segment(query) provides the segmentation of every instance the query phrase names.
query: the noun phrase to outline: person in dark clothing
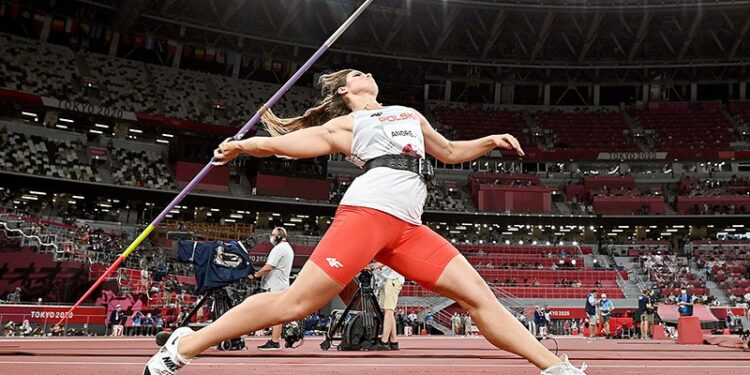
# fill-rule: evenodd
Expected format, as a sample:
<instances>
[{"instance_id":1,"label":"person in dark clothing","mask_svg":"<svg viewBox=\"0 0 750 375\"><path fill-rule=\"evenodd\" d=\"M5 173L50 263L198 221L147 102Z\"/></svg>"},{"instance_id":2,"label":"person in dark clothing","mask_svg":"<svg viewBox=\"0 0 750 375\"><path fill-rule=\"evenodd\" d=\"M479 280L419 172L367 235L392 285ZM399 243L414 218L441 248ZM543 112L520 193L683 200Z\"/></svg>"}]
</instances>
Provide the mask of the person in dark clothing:
<instances>
[{"instance_id":1,"label":"person in dark clothing","mask_svg":"<svg viewBox=\"0 0 750 375\"><path fill-rule=\"evenodd\" d=\"M649 338L651 325L654 323L654 313L655 313L651 296L650 290L644 289L638 301L638 314L640 318L640 331L641 339L645 339Z\"/></svg>"},{"instance_id":2,"label":"person in dark clothing","mask_svg":"<svg viewBox=\"0 0 750 375\"><path fill-rule=\"evenodd\" d=\"M110 320L109 320L112 330L112 336L118 337L123 335L123 331L124 329L123 325L125 321L125 313L122 309L122 305L117 305L115 310L113 310L110 316Z\"/></svg>"}]
</instances>

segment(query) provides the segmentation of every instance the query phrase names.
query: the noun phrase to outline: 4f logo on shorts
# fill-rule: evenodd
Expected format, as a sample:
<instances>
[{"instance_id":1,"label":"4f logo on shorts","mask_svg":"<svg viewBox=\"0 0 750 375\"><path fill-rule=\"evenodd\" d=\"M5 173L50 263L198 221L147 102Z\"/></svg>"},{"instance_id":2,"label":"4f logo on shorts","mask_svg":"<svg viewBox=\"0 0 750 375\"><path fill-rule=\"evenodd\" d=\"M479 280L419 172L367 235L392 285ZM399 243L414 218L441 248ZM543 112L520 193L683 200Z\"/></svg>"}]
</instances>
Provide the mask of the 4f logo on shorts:
<instances>
[{"instance_id":1,"label":"4f logo on shorts","mask_svg":"<svg viewBox=\"0 0 750 375\"><path fill-rule=\"evenodd\" d=\"M327 258L326 259L330 267L335 268L342 268L343 266L344 265L335 258L329 258L331 257Z\"/></svg>"}]
</instances>

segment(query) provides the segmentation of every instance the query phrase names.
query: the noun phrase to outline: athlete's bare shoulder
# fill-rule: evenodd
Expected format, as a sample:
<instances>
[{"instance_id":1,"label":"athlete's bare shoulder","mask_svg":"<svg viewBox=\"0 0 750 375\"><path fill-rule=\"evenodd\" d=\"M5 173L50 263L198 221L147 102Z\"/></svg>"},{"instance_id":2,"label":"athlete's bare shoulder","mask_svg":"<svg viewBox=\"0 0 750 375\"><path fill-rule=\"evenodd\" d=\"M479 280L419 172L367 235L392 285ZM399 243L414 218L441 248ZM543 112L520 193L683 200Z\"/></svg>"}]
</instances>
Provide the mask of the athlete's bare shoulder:
<instances>
[{"instance_id":1,"label":"athlete's bare shoulder","mask_svg":"<svg viewBox=\"0 0 750 375\"><path fill-rule=\"evenodd\" d=\"M354 120L351 116L347 115L343 115L334 118L330 120L323 125L330 133L343 132L347 132L351 133L353 129L354 124Z\"/></svg>"},{"instance_id":2,"label":"athlete's bare shoulder","mask_svg":"<svg viewBox=\"0 0 750 375\"><path fill-rule=\"evenodd\" d=\"M327 130L328 141L333 145L336 151L348 155L350 154L354 124L354 120L351 116L345 115L334 118L328 121L322 127Z\"/></svg>"}]
</instances>

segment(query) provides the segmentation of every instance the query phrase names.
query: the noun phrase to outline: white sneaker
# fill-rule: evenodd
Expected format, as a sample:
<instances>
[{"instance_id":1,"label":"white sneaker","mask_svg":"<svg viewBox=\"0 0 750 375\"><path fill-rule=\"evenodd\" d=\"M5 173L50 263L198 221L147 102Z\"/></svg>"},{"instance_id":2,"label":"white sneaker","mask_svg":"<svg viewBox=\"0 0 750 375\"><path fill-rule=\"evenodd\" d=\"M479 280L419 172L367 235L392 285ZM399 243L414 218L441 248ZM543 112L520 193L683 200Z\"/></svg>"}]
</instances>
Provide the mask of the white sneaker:
<instances>
[{"instance_id":1,"label":"white sneaker","mask_svg":"<svg viewBox=\"0 0 750 375\"><path fill-rule=\"evenodd\" d=\"M563 362L549 367L541 372L541 375L586 375L585 371L588 367L584 362L579 370L574 365L570 363L567 355L563 355L560 357Z\"/></svg>"},{"instance_id":2,"label":"white sneaker","mask_svg":"<svg viewBox=\"0 0 750 375\"><path fill-rule=\"evenodd\" d=\"M190 328L186 327L180 327L173 332L166 343L147 363L143 371L143 375L174 375L178 369L191 362L179 355L177 351L177 345L181 337L195 332Z\"/></svg>"}]
</instances>

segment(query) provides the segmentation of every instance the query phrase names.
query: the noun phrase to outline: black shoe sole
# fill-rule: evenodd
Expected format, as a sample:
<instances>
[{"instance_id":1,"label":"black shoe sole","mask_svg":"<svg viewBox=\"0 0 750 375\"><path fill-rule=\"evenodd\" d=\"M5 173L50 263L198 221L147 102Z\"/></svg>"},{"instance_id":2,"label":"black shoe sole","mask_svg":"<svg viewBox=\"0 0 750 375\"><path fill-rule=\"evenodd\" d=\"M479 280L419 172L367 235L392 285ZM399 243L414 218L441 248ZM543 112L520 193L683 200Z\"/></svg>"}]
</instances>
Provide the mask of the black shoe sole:
<instances>
[{"instance_id":1,"label":"black shoe sole","mask_svg":"<svg viewBox=\"0 0 750 375\"><path fill-rule=\"evenodd\" d=\"M160 347L165 345L171 335L171 332L159 332L155 337L156 344Z\"/></svg>"}]
</instances>

